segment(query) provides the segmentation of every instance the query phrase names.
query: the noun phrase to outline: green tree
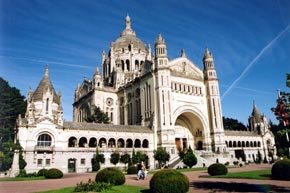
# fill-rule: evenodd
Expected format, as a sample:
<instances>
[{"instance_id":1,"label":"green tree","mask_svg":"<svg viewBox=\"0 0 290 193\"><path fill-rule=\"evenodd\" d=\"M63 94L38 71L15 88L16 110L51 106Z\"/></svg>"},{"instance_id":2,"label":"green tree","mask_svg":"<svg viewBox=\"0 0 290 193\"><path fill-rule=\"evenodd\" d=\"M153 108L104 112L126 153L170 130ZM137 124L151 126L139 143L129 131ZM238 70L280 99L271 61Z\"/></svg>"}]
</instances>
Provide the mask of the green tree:
<instances>
[{"instance_id":1,"label":"green tree","mask_svg":"<svg viewBox=\"0 0 290 193\"><path fill-rule=\"evenodd\" d=\"M231 118L223 117L223 121L224 129L227 130L245 131L247 130L247 127L242 123L235 119Z\"/></svg>"},{"instance_id":2,"label":"green tree","mask_svg":"<svg viewBox=\"0 0 290 193\"><path fill-rule=\"evenodd\" d=\"M19 90L18 89L14 87L10 87L10 86L7 81L0 77L0 151L2 151L3 145L3 143L8 142L6 141L12 140L13 142L14 136L14 129L16 124L16 120L19 114L24 115L26 110L26 106L25 97L21 95Z\"/></svg>"},{"instance_id":3,"label":"green tree","mask_svg":"<svg viewBox=\"0 0 290 193\"><path fill-rule=\"evenodd\" d=\"M137 151L136 154L134 150L133 149L132 158L132 162L133 164L140 163L142 161L144 161L146 164L147 166L148 156L146 155L147 154L140 151Z\"/></svg>"},{"instance_id":4,"label":"green tree","mask_svg":"<svg viewBox=\"0 0 290 193\"><path fill-rule=\"evenodd\" d=\"M115 152L111 154L110 162L116 166L116 165L120 160L120 154L117 152Z\"/></svg>"},{"instance_id":5,"label":"green tree","mask_svg":"<svg viewBox=\"0 0 290 193\"><path fill-rule=\"evenodd\" d=\"M7 81L0 77L0 151L1 155L0 160L0 171L4 171L10 168L12 163L14 152L16 148L20 150L20 161L19 159L20 168L22 169L27 165L23 158L22 153L22 149L19 143L14 144L14 136L15 132L16 120L19 114L24 115L26 110L26 103L24 99L25 97L21 95L19 90L14 87L10 87Z\"/></svg>"},{"instance_id":6,"label":"green tree","mask_svg":"<svg viewBox=\"0 0 290 193\"><path fill-rule=\"evenodd\" d=\"M89 115L86 119L87 122L91 122L100 123L108 124L110 121L110 120L106 113L103 112L99 107L93 106L92 109L92 114Z\"/></svg>"},{"instance_id":7,"label":"green tree","mask_svg":"<svg viewBox=\"0 0 290 193\"><path fill-rule=\"evenodd\" d=\"M183 163L189 167L192 168L193 166L197 164L197 159L193 152L193 151L189 145L189 148L185 154L183 159Z\"/></svg>"},{"instance_id":8,"label":"green tree","mask_svg":"<svg viewBox=\"0 0 290 193\"><path fill-rule=\"evenodd\" d=\"M96 153L94 157L91 161L92 165L92 171L98 171L100 169L100 165L101 163L105 163L105 161L104 154L100 154L98 150L98 148L96 148Z\"/></svg>"},{"instance_id":9,"label":"green tree","mask_svg":"<svg viewBox=\"0 0 290 193\"><path fill-rule=\"evenodd\" d=\"M169 162L170 156L169 154L164 147L158 147L157 150L154 150L154 159L158 161L159 167L160 168L164 165L165 165L168 160Z\"/></svg>"},{"instance_id":10,"label":"green tree","mask_svg":"<svg viewBox=\"0 0 290 193\"><path fill-rule=\"evenodd\" d=\"M125 167L127 167L127 165L130 161L130 159L131 159L129 154L128 153L124 153L126 154L121 155L120 160L120 162L125 164ZM126 171L126 168L125 169Z\"/></svg>"}]
</instances>

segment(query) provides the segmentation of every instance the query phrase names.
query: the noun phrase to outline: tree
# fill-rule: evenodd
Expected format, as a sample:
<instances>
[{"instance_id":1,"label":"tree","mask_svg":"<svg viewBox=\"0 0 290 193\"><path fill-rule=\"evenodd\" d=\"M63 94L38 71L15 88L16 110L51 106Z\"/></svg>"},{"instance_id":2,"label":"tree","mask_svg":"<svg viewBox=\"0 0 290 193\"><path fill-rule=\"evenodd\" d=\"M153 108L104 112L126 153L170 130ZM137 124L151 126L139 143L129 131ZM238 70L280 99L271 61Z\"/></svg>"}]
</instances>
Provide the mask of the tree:
<instances>
[{"instance_id":1,"label":"tree","mask_svg":"<svg viewBox=\"0 0 290 193\"><path fill-rule=\"evenodd\" d=\"M247 130L247 127L243 124L237 120L232 118L223 117L223 121L224 129L226 130L230 130L245 131Z\"/></svg>"},{"instance_id":2,"label":"tree","mask_svg":"<svg viewBox=\"0 0 290 193\"><path fill-rule=\"evenodd\" d=\"M277 141L275 142L282 146L276 148L279 149L278 154L282 149L284 154L284 151L289 158L290 154L290 150L289 152L290 146L290 138L289 140L290 130L290 93L285 92L281 92L279 89L278 94L278 98L276 101L276 106L277 107L271 108L271 110L275 115L277 119L279 122L279 126L275 128L278 130L272 130L275 136L275 140L280 139L282 142ZM290 87L290 74L287 74L286 83L287 87Z\"/></svg>"},{"instance_id":3,"label":"tree","mask_svg":"<svg viewBox=\"0 0 290 193\"><path fill-rule=\"evenodd\" d=\"M116 166L116 165L120 160L120 154L117 152L115 152L111 154L110 162Z\"/></svg>"},{"instance_id":4,"label":"tree","mask_svg":"<svg viewBox=\"0 0 290 193\"><path fill-rule=\"evenodd\" d=\"M141 161L145 162L145 166L146 164L147 166L148 156L146 155L147 154L140 151L137 151L136 154L133 148L132 159L132 163L135 164L140 163Z\"/></svg>"},{"instance_id":5,"label":"tree","mask_svg":"<svg viewBox=\"0 0 290 193\"><path fill-rule=\"evenodd\" d=\"M168 160L169 162L170 156L169 154L164 147L158 147L157 150L154 150L154 159L158 161L159 167L160 168L165 165Z\"/></svg>"},{"instance_id":6,"label":"tree","mask_svg":"<svg viewBox=\"0 0 290 193\"><path fill-rule=\"evenodd\" d=\"M104 154L100 154L98 150L98 148L96 148L96 153L94 157L91 161L92 165L92 171L98 171L100 169L100 165L101 163L105 163L105 161Z\"/></svg>"},{"instance_id":7,"label":"tree","mask_svg":"<svg viewBox=\"0 0 290 193\"><path fill-rule=\"evenodd\" d=\"M128 153L124 153L126 154L121 155L120 160L120 162L125 164L125 168L127 164L128 163L130 162L130 155Z\"/></svg>"},{"instance_id":8,"label":"tree","mask_svg":"<svg viewBox=\"0 0 290 193\"><path fill-rule=\"evenodd\" d=\"M189 145L189 148L185 154L183 159L183 163L189 167L192 168L193 166L197 164L197 159L193 152L193 151Z\"/></svg>"},{"instance_id":9,"label":"tree","mask_svg":"<svg viewBox=\"0 0 290 193\"><path fill-rule=\"evenodd\" d=\"M10 87L10 86L7 81L0 77L0 151L4 150L3 149L3 143L8 142L6 141L12 140L13 142L14 136L14 127L15 129L16 120L19 114L24 115L26 110L26 106L25 97L21 95L19 90L18 89L14 87Z\"/></svg>"},{"instance_id":10,"label":"tree","mask_svg":"<svg viewBox=\"0 0 290 193\"><path fill-rule=\"evenodd\" d=\"M19 90L14 87L10 87L7 81L0 77L0 151L1 155L0 160L0 170L3 171L7 170L11 167L15 148L18 149L20 154L19 161L20 169L23 169L26 165L25 161L22 154L22 149L18 141L15 145L14 139L16 120L19 114L23 116L26 110L26 103L24 99L25 97L21 95Z\"/></svg>"},{"instance_id":11,"label":"tree","mask_svg":"<svg viewBox=\"0 0 290 193\"><path fill-rule=\"evenodd\" d=\"M99 107L93 106L92 108L92 112L86 119L87 122L90 122L101 123L107 124L111 121L110 120L106 113L103 112Z\"/></svg>"}]
</instances>

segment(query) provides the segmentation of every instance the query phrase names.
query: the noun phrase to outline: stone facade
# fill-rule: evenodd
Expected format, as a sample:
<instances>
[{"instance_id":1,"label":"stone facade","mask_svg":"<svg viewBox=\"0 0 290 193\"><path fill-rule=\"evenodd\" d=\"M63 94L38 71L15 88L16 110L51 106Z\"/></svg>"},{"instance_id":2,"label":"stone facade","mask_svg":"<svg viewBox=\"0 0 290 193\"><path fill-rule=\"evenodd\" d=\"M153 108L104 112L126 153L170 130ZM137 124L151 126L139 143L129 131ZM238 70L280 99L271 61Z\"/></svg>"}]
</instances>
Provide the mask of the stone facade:
<instances>
[{"instance_id":1,"label":"stone facade","mask_svg":"<svg viewBox=\"0 0 290 193\"><path fill-rule=\"evenodd\" d=\"M126 152L131 154L133 150L145 152L149 158L148 164L151 169L155 167L153 152L159 146L165 147L170 154L169 166L175 167L180 164L178 151L191 147L197 155L200 165L213 163L218 158L222 163L230 160L231 148L228 144L232 137L224 131L222 119L222 112L217 74L215 69L213 55L207 48L202 59L204 66L202 70L186 57L183 49L179 58L169 60L167 53L167 46L163 37L159 33L154 46L154 55L150 45L145 45L131 28L131 20L128 15L125 20L125 28L118 39L112 42L108 53L102 52L102 73L97 68L91 80L86 79L76 87L73 108L73 122L67 122L63 120L63 113L60 93L56 94L49 77L48 69L46 69L44 76L36 90L29 92L27 111L25 118L19 118L17 122L18 139L24 150L24 157L27 162L26 170L31 173L43 168L57 167L66 173L71 171L82 172L91 171L91 161L98 147L99 151L105 154L106 160L105 167L110 165L110 154L115 151L122 153ZM86 120L96 105L110 117L110 124L87 123ZM255 140L263 144L261 138Z\"/></svg>"}]
</instances>

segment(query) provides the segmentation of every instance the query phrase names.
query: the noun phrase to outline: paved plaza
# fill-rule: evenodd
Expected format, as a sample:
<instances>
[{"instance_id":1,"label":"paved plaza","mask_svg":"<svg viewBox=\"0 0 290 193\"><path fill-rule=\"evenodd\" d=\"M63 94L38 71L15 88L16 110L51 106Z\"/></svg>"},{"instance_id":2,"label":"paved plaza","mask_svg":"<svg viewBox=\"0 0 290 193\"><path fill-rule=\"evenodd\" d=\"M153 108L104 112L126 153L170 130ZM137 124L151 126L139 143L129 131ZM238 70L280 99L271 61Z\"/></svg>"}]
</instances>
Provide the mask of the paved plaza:
<instances>
[{"instance_id":1,"label":"paved plaza","mask_svg":"<svg viewBox=\"0 0 290 193\"><path fill-rule=\"evenodd\" d=\"M290 181L266 180L259 180L237 179L204 178L208 175L206 171L193 171L191 172L186 172L183 174L187 175L190 181L190 192L196 192L200 193L205 192L290 192ZM66 175L61 179L44 180L28 181L12 181L0 182L0 193L19 193L36 192L75 186L79 182L83 181L84 182L95 178L95 173L86 173L84 174L70 174ZM149 182L152 176L153 175L148 175L147 179L143 180L136 180L136 175L126 175L126 184L129 185L147 187L149 188ZM229 170L230 172L237 171L245 171L258 170L269 169L272 167L269 165L265 165L251 165L239 168L230 168Z\"/></svg>"}]
</instances>

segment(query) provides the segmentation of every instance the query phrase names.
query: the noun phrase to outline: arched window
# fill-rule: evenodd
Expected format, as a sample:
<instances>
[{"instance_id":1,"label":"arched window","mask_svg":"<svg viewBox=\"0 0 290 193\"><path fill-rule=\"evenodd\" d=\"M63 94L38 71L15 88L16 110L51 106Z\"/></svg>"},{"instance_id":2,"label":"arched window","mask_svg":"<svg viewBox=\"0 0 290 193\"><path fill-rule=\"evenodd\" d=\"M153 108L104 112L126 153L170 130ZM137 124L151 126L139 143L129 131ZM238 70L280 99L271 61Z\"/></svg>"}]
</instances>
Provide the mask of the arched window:
<instances>
[{"instance_id":1,"label":"arched window","mask_svg":"<svg viewBox=\"0 0 290 193\"><path fill-rule=\"evenodd\" d=\"M229 147L232 147L232 141L229 141Z\"/></svg>"},{"instance_id":2,"label":"arched window","mask_svg":"<svg viewBox=\"0 0 290 193\"><path fill-rule=\"evenodd\" d=\"M245 147L245 143L246 142L242 141L242 147Z\"/></svg>"},{"instance_id":3,"label":"arched window","mask_svg":"<svg viewBox=\"0 0 290 193\"><path fill-rule=\"evenodd\" d=\"M132 139L127 139L126 142L126 147L128 148L132 148L133 147L133 143Z\"/></svg>"},{"instance_id":4,"label":"arched window","mask_svg":"<svg viewBox=\"0 0 290 193\"><path fill-rule=\"evenodd\" d=\"M114 138L110 138L108 142L108 147L111 148L115 148L116 146L116 142Z\"/></svg>"},{"instance_id":5,"label":"arched window","mask_svg":"<svg viewBox=\"0 0 290 193\"><path fill-rule=\"evenodd\" d=\"M241 143L242 142L238 141L238 147L241 147Z\"/></svg>"},{"instance_id":6,"label":"arched window","mask_svg":"<svg viewBox=\"0 0 290 193\"><path fill-rule=\"evenodd\" d=\"M253 142L251 140L250 145L250 147L253 147Z\"/></svg>"},{"instance_id":7,"label":"arched window","mask_svg":"<svg viewBox=\"0 0 290 193\"><path fill-rule=\"evenodd\" d=\"M68 143L68 147L76 147L77 145L77 138L75 137L70 137Z\"/></svg>"},{"instance_id":8,"label":"arched window","mask_svg":"<svg viewBox=\"0 0 290 193\"><path fill-rule=\"evenodd\" d=\"M48 113L49 107L49 98L47 98L46 101L46 113Z\"/></svg>"},{"instance_id":9,"label":"arched window","mask_svg":"<svg viewBox=\"0 0 290 193\"><path fill-rule=\"evenodd\" d=\"M236 141L233 142L233 147L237 147Z\"/></svg>"},{"instance_id":10,"label":"arched window","mask_svg":"<svg viewBox=\"0 0 290 193\"><path fill-rule=\"evenodd\" d=\"M91 139L90 137L89 143L89 147L96 147L97 145L97 139L93 137Z\"/></svg>"},{"instance_id":11,"label":"arched window","mask_svg":"<svg viewBox=\"0 0 290 193\"><path fill-rule=\"evenodd\" d=\"M120 148L124 148L125 147L125 143L124 139L120 138L121 139L118 139L117 143L117 147Z\"/></svg>"},{"instance_id":12,"label":"arched window","mask_svg":"<svg viewBox=\"0 0 290 193\"><path fill-rule=\"evenodd\" d=\"M107 146L106 141L106 139L105 138L101 138L99 141L99 145L97 145L101 148L105 147L104 148Z\"/></svg>"},{"instance_id":13,"label":"arched window","mask_svg":"<svg viewBox=\"0 0 290 193\"><path fill-rule=\"evenodd\" d=\"M87 145L87 139L85 137L81 137L79 141L79 147L86 147Z\"/></svg>"},{"instance_id":14,"label":"arched window","mask_svg":"<svg viewBox=\"0 0 290 193\"><path fill-rule=\"evenodd\" d=\"M126 68L129 72L130 70L130 61L128 60L126 60Z\"/></svg>"},{"instance_id":15,"label":"arched window","mask_svg":"<svg viewBox=\"0 0 290 193\"><path fill-rule=\"evenodd\" d=\"M139 139L135 139L134 146L136 148L140 148L141 146L141 141Z\"/></svg>"},{"instance_id":16,"label":"arched window","mask_svg":"<svg viewBox=\"0 0 290 193\"><path fill-rule=\"evenodd\" d=\"M225 141L226 145L227 148L228 146L228 141Z\"/></svg>"},{"instance_id":17,"label":"arched window","mask_svg":"<svg viewBox=\"0 0 290 193\"><path fill-rule=\"evenodd\" d=\"M261 144L259 140L258 143L258 147L261 147Z\"/></svg>"},{"instance_id":18,"label":"arched window","mask_svg":"<svg viewBox=\"0 0 290 193\"><path fill-rule=\"evenodd\" d=\"M255 140L254 143L254 147L257 147L257 144Z\"/></svg>"},{"instance_id":19,"label":"arched window","mask_svg":"<svg viewBox=\"0 0 290 193\"><path fill-rule=\"evenodd\" d=\"M144 139L142 143L142 148L148 148L149 146L149 141L146 139Z\"/></svg>"},{"instance_id":20,"label":"arched window","mask_svg":"<svg viewBox=\"0 0 290 193\"><path fill-rule=\"evenodd\" d=\"M39 136L37 142L37 146L51 146L52 140L51 136L47 134L43 134Z\"/></svg>"},{"instance_id":21,"label":"arched window","mask_svg":"<svg viewBox=\"0 0 290 193\"><path fill-rule=\"evenodd\" d=\"M246 141L246 147L249 147L249 141Z\"/></svg>"}]
</instances>

